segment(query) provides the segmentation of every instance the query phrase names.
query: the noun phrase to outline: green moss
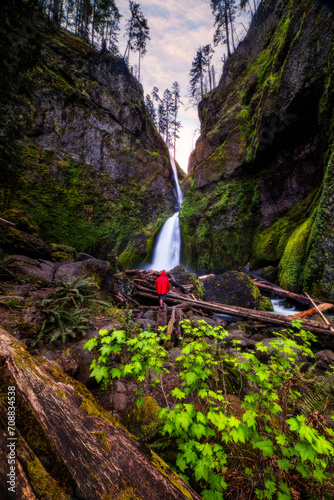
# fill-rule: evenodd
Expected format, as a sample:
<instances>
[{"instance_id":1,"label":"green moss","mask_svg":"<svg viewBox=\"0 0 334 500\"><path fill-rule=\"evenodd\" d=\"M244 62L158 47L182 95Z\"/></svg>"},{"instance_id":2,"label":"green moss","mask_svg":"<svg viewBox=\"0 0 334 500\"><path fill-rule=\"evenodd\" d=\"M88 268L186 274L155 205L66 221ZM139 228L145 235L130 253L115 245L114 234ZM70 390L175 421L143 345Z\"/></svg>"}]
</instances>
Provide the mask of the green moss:
<instances>
[{"instance_id":1,"label":"green moss","mask_svg":"<svg viewBox=\"0 0 334 500\"><path fill-rule=\"evenodd\" d=\"M301 291L303 270L307 255L306 252L307 245L310 234L313 219L309 218L294 231L288 240L281 260L279 266L279 279L280 285L284 288L297 292Z\"/></svg>"},{"instance_id":2,"label":"green moss","mask_svg":"<svg viewBox=\"0 0 334 500\"><path fill-rule=\"evenodd\" d=\"M257 309L260 311L273 311L273 305L270 299L267 297L261 295Z\"/></svg>"},{"instance_id":3,"label":"green moss","mask_svg":"<svg viewBox=\"0 0 334 500\"><path fill-rule=\"evenodd\" d=\"M67 495L61 488L55 479L52 478L46 471L42 465L37 457L32 461L27 461L28 474L31 485L38 498L45 500L70 500L71 496Z\"/></svg>"},{"instance_id":4,"label":"green moss","mask_svg":"<svg viewBox=\"0 0 334 500\"><path fill-rule=\"evenodd\" d=\"M180 221L182 233L182 261L188 266L202 272L211 271L220 271L224 269L231 269L249 261L250 249L257 217L258 191L261 180L257 176L253 178L239 178L225 179L217 183L214 189L211 187L204 190L188 190L180 212Z\"/></svg>"},{"instance_id":5,"label":"green moss","mask_svg":"<svg viewBox=\"0 0 334 500\"><path fill-rule=\"evenodd\" d=\"M258 267L269 264L278 264L283 255L287 243L292 232L316 209L319 197L318 189L310 192L308 196L293 207L285 214L277 220L274 224L264 231L255 235L253 240L251 261L253 267Z\"/></svg>"},{"instance_id":6,"label":"green moss","mask_svg":"<svg viewBox=\"0 0 334 500\"><path fill-rule=\"evenodd\" d=\"M59 389L57 389L56 392L58 395L59 396L64 399L66 399L66 396L64 392L63 392Z\"/></svg>"},{"instance_id":7,"label":"green moss","mask_svg":"<svg viewBox=\"0 0 334 500\"><path fill-rule=\"evenodd\" d=\"M68 259L70 260L74 260L77 254L77 252L73 247L69 247L69 246L52 243L51 242L52 254L51 253L53 261L59 262Z\"/></svg>"},{"instance_id":8,"label":"green moss","mask_svg":"<svg viewBox=\"0 0 334 500\"><path fill-rule=\"evenodd\" d=\"M171 471L162 459L152 451L151 450L152 458L152 463L164 476L168 478L168 479L178 490L182 492L185 497L191 500L193 498L191 494L183 485L180 479L175 473Z\"/></svg>"}]
</instances>

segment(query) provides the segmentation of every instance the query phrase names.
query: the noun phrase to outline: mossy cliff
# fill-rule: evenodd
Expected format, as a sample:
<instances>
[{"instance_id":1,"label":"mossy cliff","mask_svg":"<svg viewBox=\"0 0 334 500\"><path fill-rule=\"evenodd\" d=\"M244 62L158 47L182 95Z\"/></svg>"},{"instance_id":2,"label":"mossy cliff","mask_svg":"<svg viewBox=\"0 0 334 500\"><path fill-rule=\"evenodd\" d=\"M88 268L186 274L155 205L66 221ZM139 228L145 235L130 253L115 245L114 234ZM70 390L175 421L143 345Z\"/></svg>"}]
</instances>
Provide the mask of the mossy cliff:
<instances>
[{"instance_id":1,"label":"mossy cliff","mask_svg":"<svg viewBox=\"0 0 334 500\"><path fill-rule=\"evenodd\" d=\"M29 104L24 111L27 118L27 133L22 145L24 169L19 188L11 198L9 208L18 208L33 218L38 230L35 234L49 242L68 245L104 258L109 251L117 252L124 264L129 265L144 259L150 251L154 234L174 210L175 202L167 148L150 120L144 105L142 87L130 73L123 60L108 54L101 53L69 33L38 25L41 50L35 66L25 76L30 92ZM6 212L2 210L2 217L6 218ZM3 203L3 207L8 208L8 203Z\"/></svg>"},{"instance_id":2,"label":"mossy cliff","mask_svg":"<svg viewBox=\"0 0 334 500\"><path fill-rule=\"evenodd\" d=\"M220 271L243 266L250 262L253 268L271 265L279 268L280 285L295 291L312 290L316 295L334 299L334 289L329 285L334 273L333 227L333 181L332 162L333 124L334 14L325 2L309 0L268 0L262 2L245 39L225 64L223 74L217 88L205 96L199 106L201 125L201 135L189 160L189 174L183 183L186 193L180 216L183 235L183 262L202 271Z\"/></svg>"}]
</instances>

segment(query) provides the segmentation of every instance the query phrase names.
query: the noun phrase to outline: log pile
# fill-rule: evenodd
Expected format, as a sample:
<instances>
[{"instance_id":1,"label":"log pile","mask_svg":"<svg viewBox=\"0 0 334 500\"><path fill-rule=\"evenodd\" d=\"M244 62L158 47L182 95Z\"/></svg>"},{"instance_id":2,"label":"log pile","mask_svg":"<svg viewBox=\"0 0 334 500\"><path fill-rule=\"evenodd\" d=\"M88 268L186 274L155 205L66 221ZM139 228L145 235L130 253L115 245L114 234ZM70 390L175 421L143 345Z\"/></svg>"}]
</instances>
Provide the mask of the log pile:
<instances>
[{"instance_id":1,"label":"log pile","mask_svg":"<svg viewBox=\"0 0 334 500\"><path fill-rule=\"evenodd\" d=\"M179 309L185 311L190 309L203 316L207 314L223 314L243 319L252 320L268 326L282 327L283 328L292 327L292 321L296 319L295 317L282 315L270 312L261 311L228 305L216 302L209 302L197 299L189 292L176 290L176 286L172 286L170 291L167 296L165 302L175 310ZM159 274L158 272L152 270L148 271L132 270L125 273L132 279L136 286L136 298L138 302L158 304L158 300L154 285L155 281ZM317 334L330 335L334 335L331 325L317 321L306 319L309 314L306 313L301 319L303 328ZM272 286L271 291L283 290L290 299L292 295L302 297L305 302L309 303L310 301L307 297L286 291L277 287ZM138 307L140 309L149 307L154 310L159 305L153 306L142 305ZM326 306L322 306L323 310L328 309L334 305L328 303ZM172 279L171 275L167 274L168 278ZM320 301L315 301L320 304Z\"/></svg>"}]
</instances>

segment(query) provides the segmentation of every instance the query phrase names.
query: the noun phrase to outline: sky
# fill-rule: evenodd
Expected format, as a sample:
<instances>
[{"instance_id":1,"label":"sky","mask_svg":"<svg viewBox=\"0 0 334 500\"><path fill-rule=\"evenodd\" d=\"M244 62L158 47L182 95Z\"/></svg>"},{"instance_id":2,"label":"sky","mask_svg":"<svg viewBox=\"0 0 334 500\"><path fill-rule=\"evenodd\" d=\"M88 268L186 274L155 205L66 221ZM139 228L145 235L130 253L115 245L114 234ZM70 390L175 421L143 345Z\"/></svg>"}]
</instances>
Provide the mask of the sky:
<instances>
[{"instance_id":1,"label":"sky","mask_svg":"<svg viewBox=\"0 0 334 500\"><path fill-rule=\"evenodd\" d=\"M189 91L190 71L197 49L201 46L212 43L214 30L214 19L210 6L210 0L138 0L142 12L148 22L150 39L147 43L147 53L141 61L141 82L144 88L144 95L151 93L154 86L158 87L161 98L165 89L170 88L175 81L179 82L181 89L181 99L184 104L180 109L178 118L182 124L176 146L176 160L184 171L187 171L189 157L199 133L200 124L198 119L197 106L190 106ZM122 16L119 39L120 53L124 54L127 40L124 35L126 21L130 18L129 5L129 0L117 0L117 5ZM221 45L215 48L215 53L212 61L215 67L217 84L222 71L222 59L225 48ZM138 65L138 53L130 53L130 65Z\"/></svg>"}]
</instances>

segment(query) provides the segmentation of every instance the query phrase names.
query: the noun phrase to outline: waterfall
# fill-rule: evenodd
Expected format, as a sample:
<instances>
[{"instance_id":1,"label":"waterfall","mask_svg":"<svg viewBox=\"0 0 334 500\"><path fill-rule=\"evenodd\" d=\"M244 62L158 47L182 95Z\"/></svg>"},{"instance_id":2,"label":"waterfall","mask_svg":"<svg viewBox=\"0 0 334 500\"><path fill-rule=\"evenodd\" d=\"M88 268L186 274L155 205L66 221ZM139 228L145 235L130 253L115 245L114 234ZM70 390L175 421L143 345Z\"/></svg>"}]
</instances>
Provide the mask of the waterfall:
<instances>
[{"instance_id":1,"label":"waterfall","mask_svg":"<svg viewBox=\"0 0 334 500\"><path fill-rule=\"evenodd\" d=\"M180 185L179 185L175 161L171 154L170 160L175 183L175 192L179 210L172 215L164 224L160 230L154 250L152 263L148 267L155 270L163 270L161 269L169 270L180 264L181 244L181 232L179 218L179 213L183 199L183 194Z\"/></svg>"}]
</instances>

